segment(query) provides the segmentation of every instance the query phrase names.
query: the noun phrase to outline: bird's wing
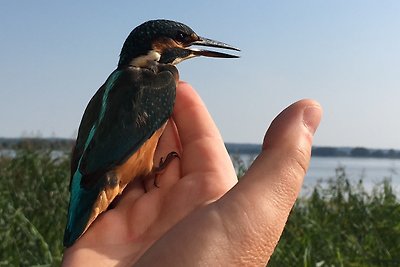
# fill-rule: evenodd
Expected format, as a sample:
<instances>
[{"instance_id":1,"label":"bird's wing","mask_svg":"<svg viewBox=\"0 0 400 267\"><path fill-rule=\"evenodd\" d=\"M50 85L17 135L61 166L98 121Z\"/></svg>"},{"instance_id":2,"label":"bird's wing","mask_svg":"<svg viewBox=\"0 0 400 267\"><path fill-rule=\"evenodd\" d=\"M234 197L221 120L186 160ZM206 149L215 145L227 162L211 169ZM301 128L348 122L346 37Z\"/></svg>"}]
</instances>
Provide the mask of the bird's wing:
<instances>
[{"instance_id":1,"label":"bird's wing","mask_svg":"<svg viewBox=\"0 0 400 267\"><path fill-rule=\"evenodd\" d=\"M114 71L101 89L105 92L95 101L101 103L101 107L86 108L89 113L92 109L96 112L97 120L93 122L91 127L81 127L86 122L83 120L80 128L85 131L85 142L76 141L82 151L80 157L79 170L83 176L81 184L86 185L93 184L92 174L104 172L120 164L131 155L158 129L164 124L171 115L175 99L176 82L172 72L176 70L172 65L170 70L155 73L147 69L129 68ZM85 112L85 116L91 119Z\"/></svg>"},{"instance_id":2,"label":"bird's wing","mask_svg":"<svg viewBox=\"0 0 400 267\"><path fill-rule=\"evenodd\" d=\"M143 143L151 137L155 131L165 123L171 115L175 99L177 70L174 66L169 66L156 73L147 69L129 68L114 71L92 99L86 109L81 123L71 166L72 174L70 189L71 195L69 206L67 224L64 237L64 244L69 247L81 235L85 228L94 203L106 182L105 173L120 164L141 147Z\"/></svg>"},{"instance_id":3,"label":"bird's wing","mask_svg":"<svg viewBox=\"0 0 400 267\"><path fill-rule=\"evenodd\" d=\"M75 145L72 152L71 163L71 180L78 167L79 162L84 150L85 146L89 133L94 124L95 124L101 109L102 101L101 99L107 84L107 82L101 86L89 102L86 108L83 116L81 122L79 129L78 134Z\"/></svg>"}]
</instances>

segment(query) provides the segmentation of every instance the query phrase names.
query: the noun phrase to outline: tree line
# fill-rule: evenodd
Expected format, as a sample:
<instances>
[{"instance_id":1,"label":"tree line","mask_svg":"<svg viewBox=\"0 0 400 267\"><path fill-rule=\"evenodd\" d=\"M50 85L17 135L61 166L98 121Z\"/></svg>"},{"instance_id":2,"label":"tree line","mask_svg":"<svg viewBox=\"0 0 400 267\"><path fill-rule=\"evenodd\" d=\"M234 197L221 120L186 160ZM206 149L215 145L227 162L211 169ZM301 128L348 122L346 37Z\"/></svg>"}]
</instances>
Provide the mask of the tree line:
<instances>
[{"instance_id":1,"label":"tree line","mask_svg":"<svg viewBox=\"0 0 400 267\"><path fill-rule=\"evenodd\" d=\"M54 150L70 152L75 142L75 139L61 138L0 138L0 150L8 150L29 149L38 150L36 149L47 150ZM312 155L320 157L346 157L369 158L400 158L400 150L390 149L371 149L363 147L329 147L315 146L312 150ZM256 144L226 143L226 148L230 154L258 154L261 150L261 144Z\"/></svg>"}]
</instances>

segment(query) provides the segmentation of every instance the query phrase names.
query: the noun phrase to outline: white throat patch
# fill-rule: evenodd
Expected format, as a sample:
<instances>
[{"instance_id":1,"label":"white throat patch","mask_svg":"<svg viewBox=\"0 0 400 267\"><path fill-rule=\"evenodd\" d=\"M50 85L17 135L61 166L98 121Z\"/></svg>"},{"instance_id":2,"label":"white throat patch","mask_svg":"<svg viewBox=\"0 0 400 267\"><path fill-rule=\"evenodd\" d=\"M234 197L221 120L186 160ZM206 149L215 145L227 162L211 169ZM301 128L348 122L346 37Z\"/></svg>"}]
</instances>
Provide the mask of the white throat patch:
<instances>
[{"instance_id":1,"label":"white throat patch","mask_svg":"<svg viewBox=\"0 0 400 267\"><path fill-rule=\"evenodd\" d=\"M153 50L150 50L147 55L140 56L134 59L130 62L130 65L137 67L145 67L149 65L153 62L155 61L159 61L159 60L161 56L159 53Z\"/></svg>"}]
</instances>

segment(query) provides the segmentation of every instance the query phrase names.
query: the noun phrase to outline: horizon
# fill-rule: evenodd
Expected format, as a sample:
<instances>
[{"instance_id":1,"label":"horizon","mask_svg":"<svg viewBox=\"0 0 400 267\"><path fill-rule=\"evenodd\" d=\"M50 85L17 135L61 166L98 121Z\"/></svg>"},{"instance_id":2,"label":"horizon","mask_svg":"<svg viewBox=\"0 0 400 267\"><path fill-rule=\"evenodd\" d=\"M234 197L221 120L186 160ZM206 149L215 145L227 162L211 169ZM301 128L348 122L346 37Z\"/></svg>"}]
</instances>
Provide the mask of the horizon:
<instances>
[{"instance_id":1,"label":"horizon","mask_svg":"<svg viewBox=\"0 0 400 267\"><path fill-rule=\"evenodd\" d=\"M3 142L5 140L9 141L28 140L41 140L62 141L69 141L74 142L77 138L59 137L54 136L52 137L40 137L36 136L14 137L4 137L0 136L0 142ZM370 151L388 151L393 150L396 152L400 152L400 149L392 148L375 148L371 147L355 146L332 146L316 145L312 145L312 149L319 148L331 148L341 150L350 150L356 148L364 148ZM252 146L262 146L262 143L257 143L235 142L224 142L225 146L228 145Z\"/></svg>"}]
</instances>

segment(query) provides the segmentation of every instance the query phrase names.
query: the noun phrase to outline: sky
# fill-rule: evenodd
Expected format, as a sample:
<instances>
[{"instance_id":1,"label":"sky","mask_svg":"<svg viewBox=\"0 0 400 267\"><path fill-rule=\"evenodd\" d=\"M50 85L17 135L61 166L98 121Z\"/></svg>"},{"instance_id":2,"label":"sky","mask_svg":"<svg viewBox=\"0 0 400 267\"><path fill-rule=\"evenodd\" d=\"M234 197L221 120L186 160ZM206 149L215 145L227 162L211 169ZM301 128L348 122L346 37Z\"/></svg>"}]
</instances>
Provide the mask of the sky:
<instances>
[{"instance_id":1,"label":"sky","mask_svg":"<svg viewBox=\"0 0 400 267\"><path fill-rule=\"evenodd\" d=\"M134 27L147 20L161 18L176 20L189 26L200 35L228 43L241 49L240 59L223 59L195 58L179 64L180 77L194 86L206 104L226 142L261 143L266 130L275 116L291 103L304 98L311 98L320 102L324 109L324 116L313 144L321 146L360 146L374 148L400 148L400 1L341 0L333 1L229 1L125 1L64 1L0 1L0 137L23 137L34 136L75 138L84 109L91 97L116 67L120 50L125 39Z\"/></svg>"}]
</instances>

